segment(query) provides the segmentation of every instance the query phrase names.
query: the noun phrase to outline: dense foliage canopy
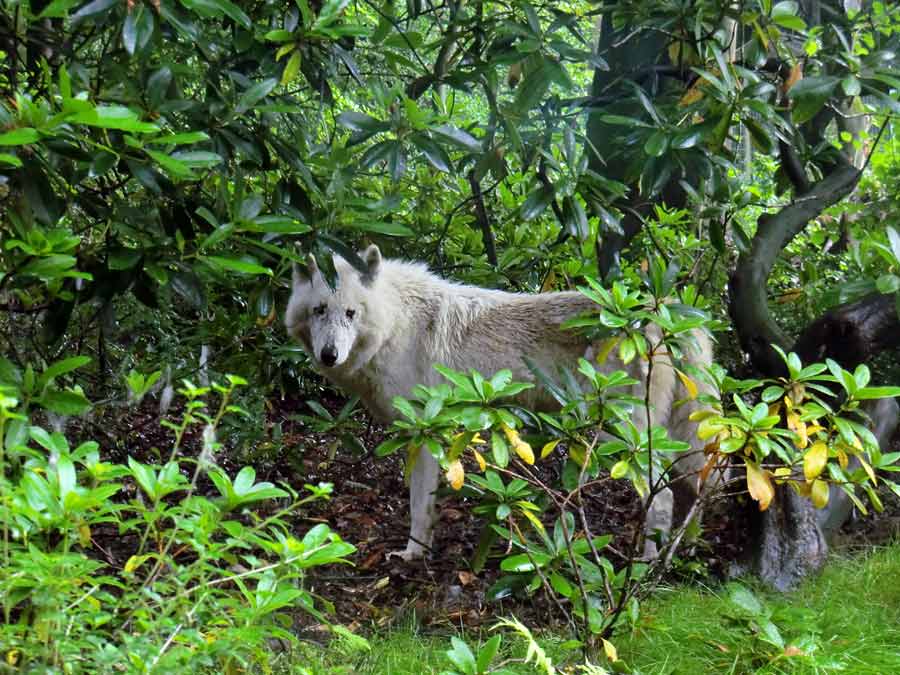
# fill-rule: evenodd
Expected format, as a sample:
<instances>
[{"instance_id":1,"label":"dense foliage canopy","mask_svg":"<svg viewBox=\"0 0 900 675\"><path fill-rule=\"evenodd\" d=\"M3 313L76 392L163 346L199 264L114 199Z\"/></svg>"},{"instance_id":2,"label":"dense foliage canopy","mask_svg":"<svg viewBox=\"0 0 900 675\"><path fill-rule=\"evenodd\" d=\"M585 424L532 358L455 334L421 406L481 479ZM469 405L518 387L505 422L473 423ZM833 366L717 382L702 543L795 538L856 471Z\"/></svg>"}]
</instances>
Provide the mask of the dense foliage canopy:
<instances>
[{"instance_id":1,"label":"dense foliage canopy","mask_svg":"<svg viewBox=\"0 0 900 675\"><path fill-rule=\"evenodd\" d=\"M659 320L662 297L681 292L681 301L713 313L722 363L712 378L728 398L708 425L713 453L740 453L751 497L768 506L778 473L760 467L775 457L806 472L794 487L821 506L828 501L826 475L864 508L848 483L864 483L867 502L880 505L873 468L887 468L896 457L878 454L860 421L841 427L860 402L897 392L869 385L869 369L856 367L900 341L900 143L895 120L900 111L900 8L895 3L852 0L664 1L315 0L234 2L230 0L0 0L0 487L11 497L3 502L3 565L20 564L28 584L2 587L6 623L31 617L44 662L62 663L75 643L42 640L82 592L74 581L51 608L25 602L73 548L90 549L90 527L114 521L141 539L116 581L96 581L119 626L143 622L147 634L123 647L135 669L188 663L195 648L212 664L233 663L187 628L196 610L214 617L226 604L235 624L254 625L293 602L319 616L301 582L308 567L344 559L353 549L324 525L295 540L282 520L309 500L290 495L291 507L248 525L225 515L263 500L289 496L244 468L234 480L210 465L217 429L227 429L229 445L259 465L278 452L280 427L229 422L239 404L262 419L266 397L301 390L314 398L324 390L299 347L286 339L281 321L291 267L312 253L330 278L332 251L359 265L357 246L375 241L387 255L427 261L440 274L480 285L538 292L591 283L604 313L586 327L607 331ZM158 470L135 460L107 466L90 442L71 450L65 437L40 428L88 412L114 415L153 392L170 398L174 381L225 381L229 385L185 386L170 461ZM637 596L630 560L624 578L593 550L595 579L552 582L587 631L606 637ZM419 442L433 443L456 484L464 480L458 457L476 433L459 443L452 395L440 428L409 406ZM561 508L552 539L543 533L548 564L577 567L568 532L575 524ZM352 449L360 450L349 407L336 417L315 401L309 408ZM205 428L197 469L178 465L182 436L193 425ZM495 447L523 449L516 418L496 414ZM226 579L243 589L240 603L226 593L203 609L191 593ZM496 513L525 493L474 476ZM553 446L596 423L575 403ZM590 466L642 484L637 464L615 457ZM141 487L146 501L112 508L121 478ZM176 594L171 612L131 584L138 568L159 597ZM22 562L28 539L48 556L39 574ZM861 438L872 453L853 477L846 461ZM201 473L218 491L218 501L193 501ZM92 667L122 662L111 638ZM630 336L611 347L633 359L643 348ZM532 574L539 566L528 551L508 566ZM874 379L897 380L890 353ZM221 629L223 653L247 637ZM230 576L243 546L258 552L240 559L251 571ZM202 414L200 400L220 396L219 410ZM532 507L516 512L544 533ZM843 402L831 410L828 385L840 389ZM246 643L260 657L268 632ZM551 582L537 574L524 585L532 590ZM183 567L176 556L186 549L197 555ZM78 573L96 580L93 558ZM186 492L186 501L167 505L173 492ZM695 373L681 375L696 397ZM807 433L829 440L806 448ZM481 391L484 408L501 404ZM673 335L695 327L673 323ZM308 486L316 499L330 489Z\"/></svg>"}]
</instances>

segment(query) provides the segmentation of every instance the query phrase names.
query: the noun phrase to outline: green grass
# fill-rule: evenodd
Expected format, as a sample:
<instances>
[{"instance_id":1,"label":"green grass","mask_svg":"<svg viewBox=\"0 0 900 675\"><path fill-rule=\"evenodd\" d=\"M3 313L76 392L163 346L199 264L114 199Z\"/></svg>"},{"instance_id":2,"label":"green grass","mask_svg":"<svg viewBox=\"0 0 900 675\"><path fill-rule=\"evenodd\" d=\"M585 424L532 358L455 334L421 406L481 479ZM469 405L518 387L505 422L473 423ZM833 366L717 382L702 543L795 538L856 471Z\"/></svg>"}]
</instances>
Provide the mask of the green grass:
<instances>
[{"instance_id":1,"label":"green grass","mask_svg":"<svg viewBox=\"0 0 900 675\"><path fill-rule=\"evenodd\" d=\"M733 586L660 588L644 605L636 627L623 625L613 639L620 656L635 672L645 675L682 674L688 675L761 673L835 673L885 675L900 674L900 544L852 556L834 556L821 574L805 583L799 590L785 595L765 591L750 581L745 584L763 607L756 615L740 609L728 599ZM336 641L325 647L305 647L297 660L313 675L431 675L452 669L444 653L450 646L450 636L421 632L410 622L406 627L370 633L371 651ZM559 649L566 636L544 635L539 640L556 664L577 664L577 654ZM759 617L768 618L776 627L787 649L780 648L764 640ZM506 634L500 658L523 655L524 647L520 638ZM462 636L474 647L491 636L486 632ZM533 668L511 663L512 673L535 673Z\"/></svg>"},{"instance_id":2,"label":"green grass","mask_svg":"<svg viewBox=\"0 0 900 675\"><path fill-rule=\"evenodd\" d=\"M834 556L820 575L809 580L798 590L784 595L753 588L788 646L795 646L804 653L788 657L779 649L754 636L754 627L727 601L727 588L700 590L694 588L661 589L645 606L643 616L636 630L622 633L615 641L621 657L644 674L691 673L841 673L890 675L900 673L900 544L890 547L851 557Z\"/></svg>"}]
</instances>

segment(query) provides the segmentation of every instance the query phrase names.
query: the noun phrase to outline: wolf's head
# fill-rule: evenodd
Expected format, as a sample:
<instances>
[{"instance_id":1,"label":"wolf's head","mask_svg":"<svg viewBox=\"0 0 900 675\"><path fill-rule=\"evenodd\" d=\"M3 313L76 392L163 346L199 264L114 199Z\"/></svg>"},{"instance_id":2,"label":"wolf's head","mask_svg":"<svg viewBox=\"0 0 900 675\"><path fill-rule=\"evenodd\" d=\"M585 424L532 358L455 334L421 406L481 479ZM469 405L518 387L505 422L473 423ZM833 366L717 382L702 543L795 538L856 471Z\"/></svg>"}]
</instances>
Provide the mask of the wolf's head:
<instances>
[{"instance_id":1,"label":"wolf's head","mask_svg":"<svg viewBox=\"0 0 900 675\"><path fill-rule=\"evenodd\" d=\"M349 362L358 367L365 365L358 357L366 352L371 353L372 341L375 337L370 329L373 313L377 311L372 290L381 262L381 252L373 243L360 255L367 267L367 273L361 273L341 257L335 256L334 261L337 277L336 289L332 290L325 281L313 257L309 255L306 273L297 264L293 265L292 293L287 308L285 322L289 334L300 342L315 361L327 368L339 368Z\"/></svg>"}]
</instances>

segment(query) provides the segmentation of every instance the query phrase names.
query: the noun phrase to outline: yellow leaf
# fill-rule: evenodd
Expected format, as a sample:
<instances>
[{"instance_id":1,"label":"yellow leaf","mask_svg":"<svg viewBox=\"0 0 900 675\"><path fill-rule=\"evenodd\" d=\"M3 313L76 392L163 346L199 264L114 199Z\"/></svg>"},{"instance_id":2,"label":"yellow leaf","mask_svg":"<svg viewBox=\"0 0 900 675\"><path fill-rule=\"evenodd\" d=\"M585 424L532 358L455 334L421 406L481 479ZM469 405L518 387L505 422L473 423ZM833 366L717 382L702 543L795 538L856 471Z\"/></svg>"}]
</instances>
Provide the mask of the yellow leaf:
<instances>
[{"instance_id":1,"label":"yellow leaf","mask_svg":"<svg viewBox=\"0 0 900 675\"><path fill-rule=\"evenodd\" d=\"M826 465L828 457L828 448L826 444L820 441L813 444L808 451L804 454L803 463L803 471L807 481L811 481L817 478L822 472Z\"/></svg>"},{"instance_id":2,"label":"yellow leaf","mask_svg":"<svg viewBox=\"0 0 900 675\"><path fill-rule=\"evenodd\" d=\"M407 446L407 455L404 470L404 480L406 484L409 484L410 478L413 470L417 462L419 454L419 448L411 442Z\"/></svg>"},{"instance_id":3,"label":"yellow leaf","mask_svg":"<svg viewBox=\"0 0 900 675\"><path fill-rule=\"evenodd\" d=\"M586 466L587 462L590 457L590 455L584 451L583 447L574 446L569 448L568 455L578 466Z\"/></svg>"},{"instance_id":4,"label":"yellow leaf","mask_svg":"<svg viewBox=\"0 0 900 675\"><path fill-rule=\"evenodd\" d=\"M808 446L809 442L808 432L807 425L803 421L798 419L797 427L795 430L798 436L798 444L799 449L804 449Z\"/></svg>"},{"instance_id":5,"label":"yellow leaf","mask_svg":"<svg viewBox=\"0 0 900 675\"><path fill-rule=\"evenodd\" d=\"M277 50L276 55L276 61L280 61L281 58L295 49L295 43L288 43L283 45Z\"/></svg>"},{"instance_id":6,"label":"yellow leaf","mask_svg":"<svg viewBox=\"0 0 900 675\"><path fill-rule=\"evenodd\" d=\"M828 483L820 479L817 479L812 482L810 495L812 503L816 508L821 509L827 505L829 497L829 488Z\"/></svg>"},{"instance_id":7,"label":"yellow leaf","mask_svg":"<svg viewBox=\"0 0 900 675\"><path fill-rule=\"evenodd\" d=\"M604 364L611 352L621 340L623 336L613 336L601 341L599 350L596 357L596 361L600 364Z\"/></svg>"},{"instance_id":8,"label":"yellow leaf","mask_svg":"<svg viewBox=\"0 0 900 675\"><path fill-rule=\"evenodd\" d=\"M282 85L287 85L295 79L300 69L301 61L301 53L299 50L295 50L292 54L282 73L281 82Z\"/></svg>"},{"instance_id":9,"label":"yellow leaf","mask_svg":"<svg viewBox=\"0 0 900 675\"><path fill-rule=\"evenodd\" d=\"M486 468L486 462L483 456L478 451L473 449L473 453L481 471L484 472Z\"/></svg>"},{"instance_id":10,"label":"yellow leaf","mask_svg":"<svg viewBox=\"0 0 900 675\"><path fill-rule=\"evenodd\" d=\"M606 656L610 661L614 662L619 660L615 646L609 641L603 638L603 646L604 652Z\"/></svg>"},{"instance_id":11,"label":"yellow leaf","mask_svg":"<svg viewBox=\"0 0 900 675\"><path fill-rule=\"evenodd\" d=\"M837 450L837 458L841 469L846 470L848 466L849 460L848 456L840 446Z\"/></svg>"},{"instance_id":12,"label":"yellow leaf","mask_svg":"<svg viewBox=\"0 0 900 675\"><path fill-rule=\"evenodd\" d=\"M471 432L462 432L453 436L448 454L448 459L452 460L458 458L469 444L474 434Z\"/></svg>"},{"instance_id":13,"label":"yellow leaf","mask_svg":"<svg viewBox=\"0 0 900 675\"><path fill-rule=\"evenodd\" d=\"M707 440L718 434L720 432L725 428L717 419L711 417L703 420L699 423L697 431L697 437L701 440Z\"/></svg>"},{"instance_id":14,"label":"yellow leaf","mask_svg":"<svg viewBox=\"0 0 900 675\"><path fill-rule=\"evenodd\" d=\"M796 288L794 289L790 289L775 297L775 302L782 304L794 302L801 298L805 291L801 288Z\"/></svg>"},{"instance_id":15,"label":"yellow leaf","mask_svg":"<svg viewBox=\"0 0 900 675\"><path fill-rule=\"evenodd\" d=\"M807 436L811 436L815 434L824 430L822 426L816 423L814 423L807 426Z\"/></svg>"},{"instance_id":16,"label":"yellow leaf","mask_svg":"<svg viewBox=\"0 0 900 675\"><path fill-rule=\"evenodd\" d=\"M559 443L560 439L555 440L551 441L544 445L540 453L540 458L543 459L553 452L553 451Z\"/></svg>"},{"instance_id":17,"label":"yellow leaf","mask_svg":"<svg viewBox=\"0 0 900 675\"><path fill-rule=\"evenodd\" d=\"M531 446L526 442L521 440L513 446L514 450L521 460L529 465L533 465L535 461L535 457Z\"/></svg>"},{"instance_id":18,"label":"yellow leaf","mask_svg":"<svg viewBox=\"0 0 900 675\"><path fill-rule=\"evenodd\" d=\"M525 509L521 509L520 511L531 523L539 532L544 532L545 530L544 526L535 514Z\"/></svg>"},{"instance_id":19,"label":"yellow leaf","mask_svg":"<svg viewBox=\"0 0 900 675\"><path fill-rule=\"evenodd\" d=\"M792 470L788 467L777 467L774 471L774 476L777 478L786 478L791 476Z\"/></svg>"},{"instance_id":20,"label":"yellow leaf","mask_svg":"<svg viewBox=\"0 0 900 675\"><path fill-rule=\"evenodd\" d=\"M874 485L877 485L877 478L872 468L865 460L861 455L856 457L867 474L869 478Z\"/></svg>"},{"instance_id":21,"label":"yellow leaf","mask_svg":"<svg viewBox=\"0 0 900 675\"><path fill-rule=\"evenodd\" d=\"M708 410L699 410L695 411L689 415L689 420L695 422L701 422L704 420L717 415L718 414L716 411L707 409Z\"/></svg>"},{"instance_id":22,"label":"yellow leaf","mask_svg":"<svg viewBox=\"0 0 900 675\"><path fill-rule=\"evenodd\" d=\"M129 558L124 567L123 571L127 574L133 573L137 569L151 556L148 555L134 555Z\"/></svg>"},{"instance_id":23,"label":"yellow leaf","mask_svg":"<svg viewBox=\"0 0 900 675\"><path fill-rule=\"evenodd\" d=\"M681 107L685 107L702 99L704 94L699 85L701 80L698 80L696 84L687 90L687 92L680 98L679 104Z\"/></svg>"},{"instance_id":24,"label":"yellow leaf","mask_svg":"<svg viewBox=\"0 0 900 675\"><path fill-rule=\"evenodd\" d=\"M545 293L553 291L555 287L556 283L556 276L555 269L551 268L551 269L545 278L541 286L540 293Z\"/></svg>"},{"instance_id":25,"label":"yellow leaf","mask_svg":"<svg viewBox=\"0 0 900 675\"><path fill-rule=\"evenodd\" d=\"M629 336L624 338L620 343L618 353L619 358L622 363L627 365L638 354L638 350L633 338Z\"/></svg>"},{"instance_id":26,"label":"yellow leaf","mask_svg":"<svg viewBox=\"0 0 900 675\"><path fill-rule=\"evenodd\" d=\"M476 432L474 436L468 441L472 444L484 444L487 442L479 435L481 434Z\"/></svg>"},{"instance_id":27,"label":"yellow leaf","mask_svg":"<svg viewBox=\"0 0 900 675\"><path fill-rule=\"evenodd\" d=\"M695 382L680 370L676 368L675 370L679 378L686 389L687 389L690 400L696 399L698 392L698 388Z\"/></svg>"},{"instance_id":28,"label":"yellow leaf","mask_svg":"<svg viewBox=\"0 0 900 675\"><path fill-rule=\"evenodd\" d=\"M87 547L91 541L91 531L89 526L85 523L81 523L78 527L79 542L83 547Z\"/></svg>"},{"instance_id":29,"label":"yellow leaf","mask_svg":"<svg viewBox=\"0 0 900 675\"><path fill-rule=\"evenodd\" d=\"M531 446L520 438L516 430L504 424L502 428L515 452L523 462L529 465L533 465L535 460L534 454Z\"/></svg>"},{"instance_id":30,"label":"yellow leaf","mask_svg":"<svg viewBox=\"0 0 900 675\"><path fill-rule=\"evenodd\" d=\"M627 474L629 467L629 462L626 460L619 460L612 468L610 474L613 479L619 479L623 477Z\"/></svg>"},{"instance_id":31,"label":"yellow leaf","mask_svg":"<svg viewBox=\"0 0 900 675\"><path fill-rule=\"evenodd\" d=\"M768 471L749 461L745 462L746 469L748 490L751 497L758 502L760 511L766 510L770 504L774 496L774 488L769 478Z\"/></svg>"},{"instance_id":32,"label":"yellow leaf","mask_svg":"<svg viewBox=\"0 0 900 675\"><path fill-rule=\"evenodd\" d=\"M462 463L458 458L449 464L446 474L446 477L451 486L455 490L459 490L463 486L465 474Z\"/></svg>"},{"instance_id":33,"label":"yellow leaf","mask_svg":"<svg viewBox=\"0 0 900 675\"><path fill-rule=\"evenodd\" d=\"M12 649L7 652L5 657L6 661L10 666L15 667L19 661L21 655L21 651L17 649Z\"/></svg>"}]
</instances>

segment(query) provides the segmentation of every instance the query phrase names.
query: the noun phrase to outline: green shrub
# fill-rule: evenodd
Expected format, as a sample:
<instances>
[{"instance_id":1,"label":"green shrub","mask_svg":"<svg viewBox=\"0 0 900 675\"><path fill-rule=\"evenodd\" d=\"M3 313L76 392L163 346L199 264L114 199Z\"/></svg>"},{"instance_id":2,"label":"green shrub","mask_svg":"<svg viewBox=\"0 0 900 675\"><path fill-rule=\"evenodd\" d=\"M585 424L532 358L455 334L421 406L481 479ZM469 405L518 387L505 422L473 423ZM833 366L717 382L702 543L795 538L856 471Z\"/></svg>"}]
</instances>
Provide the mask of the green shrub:
<instances>
[{"instance_id":1,"label":"green shrub","mask_svg":"<svg viewBox=\"0 0 900 675\"><path fill-rule=\"evenodd\" d=\"M228 401L241 379L230 375L227 386L200 388L184 382L185 409L179 424L169 423L175 438L168 461L161 466L148 465L130 457L126 465L102 462L97 442L89 441L72 448L65 436L28 424L16 380L0 386L0 585L3 619L0 635L5 663L25 671L77 673L234 671L252 664L267 668L278 658L270 640L293 641L294 608L325 622L322 610L303 582L309 568L345 560L356 549L321 523L299 538L293 535L291 516L311 501L329 497L331 485L306 486L306 496L257 480L253 468L243 467L233 479L215 463L216 429L225 415L243 413ZM203 448L198 458L185 457L181 450L182 435L191 426L203 426ZM95 532L113 528L121 546L110 552L96 543ZM207 413L205 401L212 389L221 398L215 413ZM208 478L218 495L206 497L197 487Z\"/></svg>"}]
</instances>

